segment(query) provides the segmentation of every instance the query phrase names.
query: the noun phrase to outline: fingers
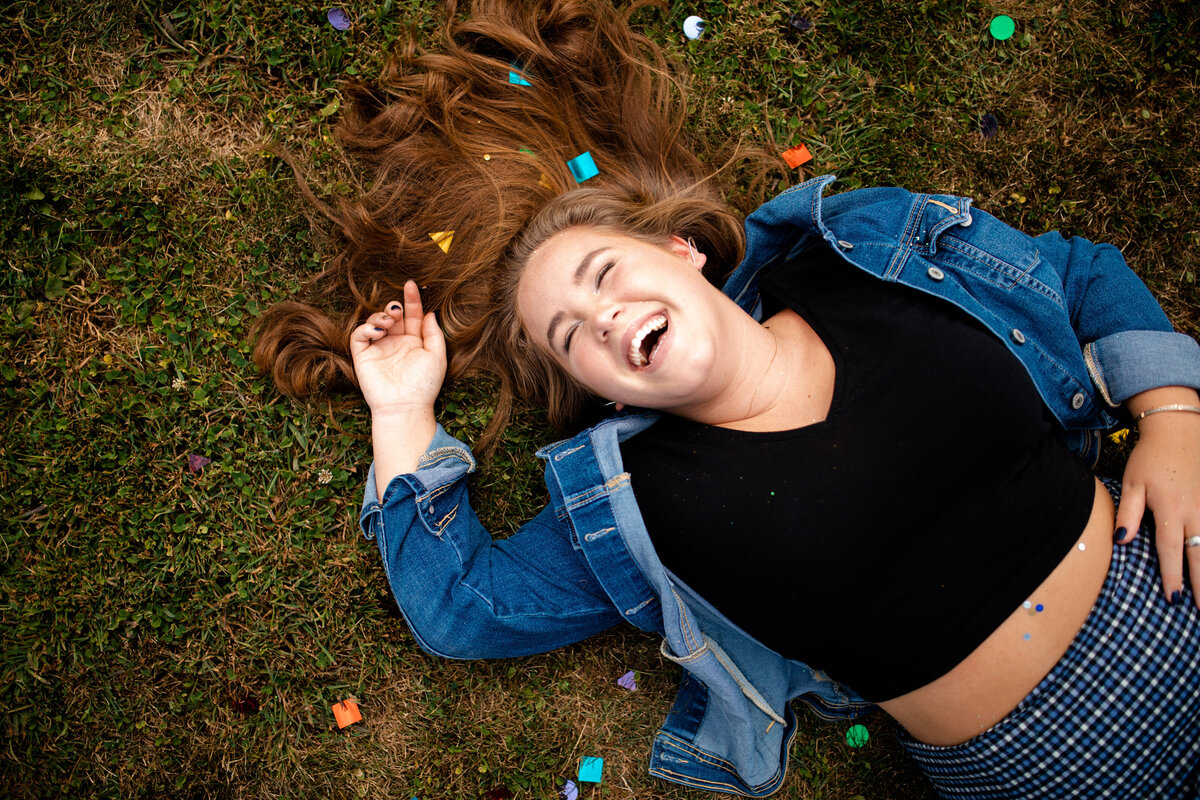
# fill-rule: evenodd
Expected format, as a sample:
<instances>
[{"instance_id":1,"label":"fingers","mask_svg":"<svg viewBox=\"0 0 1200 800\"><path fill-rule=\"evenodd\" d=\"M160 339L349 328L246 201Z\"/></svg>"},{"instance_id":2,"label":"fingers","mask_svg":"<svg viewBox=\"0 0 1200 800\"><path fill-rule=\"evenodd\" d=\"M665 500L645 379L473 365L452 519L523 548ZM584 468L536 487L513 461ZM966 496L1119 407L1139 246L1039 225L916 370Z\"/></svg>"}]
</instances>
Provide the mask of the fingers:
<instances>
[{"instance_id":1,"label":"fingers","mask_svg":"<svg viewBox=\"0 0 1200 800\"><path fill-rule=\"evenodd\" d=\"M1200 607L1200 546L1185 547L1184 552L1188 570L1192 592L1193 601L1199 609ZM1188 531L1188 536L1192 536L1199 535L1200 525L1196 528Z\"/></svg>"},{"instance_id":2,"label":"fingers","mask_svg":"<svg viewBox=\"0 0 1200 800\"><path fill-rule=\"evenodd\" d=\"M370 346L371 342L382 338L388 334L383 327L373 324L369 318L367 323L357 326L351 333L349 342L351 357L355 359Z\"/></svg>"},{"instance_id":3,"label":"fingers","mask_svg":"<svg viewBox=\"0 0 1200 800\"><path fill-rule=\"evenodd\" d=\"M1126 544L1134 538L1140 528L1146 505L1146 494L1144 486L1132 480L1126 474L1126 478L1122 485L1121 497L1116 516L1116 529L1114 533L1115 542Z\"/></svg>"},{"instance_id":4,"label":"fingers","mask_svg":"<svg viewBox=\"0 0 1200 800\"><path fill-rule=\"evenodd\" d=\"M421 336L422 321L424 316L419 289L414 281L409 280L404 285L404 332L409 335L416 336Z\"/></svg>"},{"instance_id":5,"label":"fingers","mask_svg":"<svg viewBox=\"0 0 1200 800\"><path fill-rule=\"evenodd\" d=\"M443 363L446 359L446 349L444 336L438 324L434 313L430 312L424 316L422 324L423 345L427 351L439 357Z\"/></svg>"},{"instance_id":6,"label":"fingers","mask_svg":"<svg viewBox=\"0 0 1200 800\"><path fill-rule=\"evenodd\" d=\"M1160 521L1156 515L1155 523L1156 531L1156 547L1165 596L1173 604L1179 603L1183 588L1182 571L1184 555L1183 532L1181 523L1176 520L1164 519Z\"/></svg>"}]
</instances>

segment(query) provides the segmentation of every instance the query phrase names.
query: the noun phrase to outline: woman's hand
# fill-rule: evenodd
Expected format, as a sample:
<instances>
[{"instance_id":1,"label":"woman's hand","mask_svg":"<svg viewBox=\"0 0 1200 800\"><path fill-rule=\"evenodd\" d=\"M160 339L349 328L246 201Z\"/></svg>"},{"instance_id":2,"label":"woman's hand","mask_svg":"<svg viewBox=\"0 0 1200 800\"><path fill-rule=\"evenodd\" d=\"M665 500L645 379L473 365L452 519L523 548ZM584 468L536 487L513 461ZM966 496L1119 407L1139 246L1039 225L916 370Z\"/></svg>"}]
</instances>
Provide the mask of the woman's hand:
<instances>
[{"instance_id":1,"label":"woman's hand","mask_svg":"<svg viewBox=\"0 0 1200 800\"><path fill-rule=\"evenodd\" d=\"M1130 541L1138 530L1145 509L1152 511L1155 519L1156 543L1165 594L1169 600L1177 601L1183 587L1183 566L1186 558L1194 600L1200 608L1200 547L1184 548L1185 538L1200 535L1200 414L1183 411L1167 411L1145 417L1139 422L1139 439L1128 460L1123 478L1122 496L1116 519L1118 542ZM1197 405L1197 396L1194 391L1177 387L1166 387L1137 395L1129 400L1129 409L1136 414L1149 408L1176 403Z\"/></svg>"},{"instance_id":2,"label":"woman's hand","mask_svg":"<svg viewBox=\"0 0 1200 800\"><path fill-rule=\"evenodd\" d=\"M444 338L433 313L423 314L419 290L414 281L405 283L403 304L395 301L389 302L384 310L371 315L365 323L354 330L350 337L350 349L360 388L375 417L385 417L398 413L406 413L415 407L432 409L445 376L447 363Z\"/></svg>"}]
</instances>

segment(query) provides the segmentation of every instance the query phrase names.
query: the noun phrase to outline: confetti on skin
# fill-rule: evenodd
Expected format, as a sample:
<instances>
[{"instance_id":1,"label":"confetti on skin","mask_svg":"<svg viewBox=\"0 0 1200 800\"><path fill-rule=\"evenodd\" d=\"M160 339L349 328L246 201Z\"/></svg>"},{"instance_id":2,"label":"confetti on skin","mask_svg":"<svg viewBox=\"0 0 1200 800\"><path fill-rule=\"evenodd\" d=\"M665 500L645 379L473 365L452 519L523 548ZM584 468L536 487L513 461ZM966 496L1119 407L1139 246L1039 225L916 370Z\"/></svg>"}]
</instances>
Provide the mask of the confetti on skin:
<instances>
[{"instance_id":1,"label":"confetti on skin","mask_svg":"<svg viewBox=\"0 0 1200 800\"><path fill-rule=\"evenodd\" d=\"M986 113L979 118L979 129L984 138L992 138L998 133L999 127L999 120L994 114Z\"/></svg>"},{"instance_id":2,"label":"confetti on skin","mask_svg":"<svg viewBox=\"0 0 1200 800\"><path fill-rule=\"evenodd\" d=\"M582 183L600 173L599 172L589 151L585 152L567 162L567 165L577 183Z\"/></svg>"},{"instance_id":3,"label":"confetti on skin","mask_svg":"<svg viewBox=\"0 0 1200 800\"><path fill-rule=\"evenodd\" d=\"M455 231L441 231L428 234L431 239L441 248L444 253L448 253Z\"/></svg>"},{"instance_id":4,"label":"confetti on skin","mask_svg":"<svg viewBox=\"0 0 1200 800\"><path fill-rule=\"evenodd\" d=\"M362 720L356 701L348 699L335 704L331 707L338 725L339 730Z\"/></svg>"},{"instance_id":5,"label":"confetti on skin","mask_svg":"<svg viewBox=\"0 0 1200 800\"><path fill-rule=\"evenodd\" d=\"M578 790L576 784L572 781L568 779L558 788L558 797L562 800L577 800L578 796Z\"/></svg>"},{"instance_id":6,"label":"confetti on skin","mask_svg":"<svg viewBox=\"0 0 1200 800\"><path fill-rule=\"evenodd\" d=\"M804 144L799 144L785 151L781 154L786 163L792 168L796 168L813 159L812 155Z\"/></svg>"},{"instance_id":7,"label":"confetti on skin","mask_svg":"<svg viewBox=\"0 0 1200 800\"><path fill-rule=\"evenodd\" d=\"M194 473L198 472L206 466L211 463L211 460L203 456L192 454L187 455L188 461L188 468L190 472Z\"/></svg>"},{"instance_id":8,"label":"confetti on skin","mask_svg":"<svg viewBox=\"0 0 1200 800\"><path fill-rule=\"evenodd\" d=\"M691 40L695 40L701 36L705 29L705 21L697 15L691 15L685 19L683 26L683 30L686 37Z\"/></svg>"},{"instance_id":9,"label":"confetti on skin","mask_svg":"<svg viewBox=\"0 0 1200 800\"><path fill-rule=\"evenodd\" d=\"M849 729L846 734L846 739L847 743L850 747L859 748L863 747L869 741L869 731L865 726L856 724Z\"/></svg>"},{"instance_id":10,"label":"confetti on skin","mask_svg":"<svg viewBox=\"0 0 1200 800\"><path fill-rule=\"evenodd\" d=\"M1024 608L1028 609L1032 607L1032 603L1030 601L1026 601L1022 604Z\"/></svg>"},{"instance_id":11,"label":"confetti on skin","mask_svg":"<svg viewBox=\"0 0 1200 800\"><path fill-rule=\"evenodd\" d=\"M1023 637L1025 641L1029 641L1031 638L1031 634L1025 632L1024 637Z\"/></svg>"},{"instance_id":12,"label":"confetti on skin","mask_svg":"<svg viewBox=\"0 0 1200 800\"><path fill-rule=\"evenodd\" d=\"M1036 611L1040 613L1040 612L1044 611L1044 605L1039 603L1036 607Z\"/></svg>"},{"instance_id":13,"label":"confetti on skin","mask_svg":"<svg viewBox=\"0 0 1200 800\"><path fill-rule=\"evenodd\" d=\"M618 679L618 685L630 691L636 691L637 687L635 675L634 671L630 670Z\"/></svg>"},{"instance_id":14,"label":"confetti on skin","mask_svg":"<svg viewBox=\"0 0 1200 800\"><path fill-rule=\"evenodd\" d=\"M599 757L584 757L580 759L578 779L582 782L591 782L598 783L602 780L603 758Z\"/></svg>"},{"instance_id":15,"label":"confetti on skin","mask_svg":"<svg viewBox=\"0 0 1200 800\"><path fill-rule=\"evenodd\" d=\"M1013 19L1005 15L999 15L992 20L989 27L989 31L994 38L999 41L1004 41L1012 37L1015 30L1015 23Z\"/></svg>"},{"instance_id":16,"label":"confetti on skin","mask_svg":"<svg viewBox=\"0 0 1200 800\"><path fill-rule=\"evenodd\" d=\"M1083 543L1079 543L1078 548L1081 551L1085 551L1087 546Z\"/></svg>"},{"instance_id":17,"label":"confetti on skin","mask_svg":"<svg viewBox=\"0 0 1200 800\"><path fill-rule=\"evenodd\" d=\"M343 9L335 7L327 10L327 19L330 25L336 29L342 31L349 29L352 23L350 17Z\"/></svg>"}]
</instances>

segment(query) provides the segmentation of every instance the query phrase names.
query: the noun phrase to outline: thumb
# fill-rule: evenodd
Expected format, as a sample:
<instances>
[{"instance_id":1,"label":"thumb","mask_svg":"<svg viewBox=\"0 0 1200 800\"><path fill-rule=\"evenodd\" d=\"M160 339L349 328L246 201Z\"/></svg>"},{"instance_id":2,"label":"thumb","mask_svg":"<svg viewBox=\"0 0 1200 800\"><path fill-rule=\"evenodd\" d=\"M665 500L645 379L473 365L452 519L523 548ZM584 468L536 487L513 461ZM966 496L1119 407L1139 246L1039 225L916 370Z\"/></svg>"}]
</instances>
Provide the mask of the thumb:
<instances>
[{"instance_id":1,"label":"thumb","mask_svg":"<svg viewBox=\"0 0 1200 800\"><path fill-rule=\"evenodd\" d=\"M1141 526L1141 521L1145 510L1146 496L1146 490L1144 484L1129 482L1123 484L1116 516L1116 529L1114 533L1114 540L1119 543L1126 544L1134 538Z\"/></svg>"}]
</instances>

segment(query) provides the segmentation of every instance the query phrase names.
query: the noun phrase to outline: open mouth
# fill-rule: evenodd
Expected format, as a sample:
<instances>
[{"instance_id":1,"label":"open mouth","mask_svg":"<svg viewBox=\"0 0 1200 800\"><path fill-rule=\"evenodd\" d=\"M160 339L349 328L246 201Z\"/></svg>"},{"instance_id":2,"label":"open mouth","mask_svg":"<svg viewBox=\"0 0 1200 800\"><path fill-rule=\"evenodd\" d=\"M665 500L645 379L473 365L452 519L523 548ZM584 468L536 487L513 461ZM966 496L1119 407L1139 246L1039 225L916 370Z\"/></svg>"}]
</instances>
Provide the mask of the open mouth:
<instances>
[{"instance_id":1,"label":"open mouth","mask_svg":"<svg viewBox=\"0 0 1200 800\"><path fill-rule=\"evenodd\" d=\"M655 352L668 327L668 321L665 315L659 314L646 321L635 334L630 344L628 355L629 362L636 368L648 366L653 360Z\"/></svg>"}]
</instances>

